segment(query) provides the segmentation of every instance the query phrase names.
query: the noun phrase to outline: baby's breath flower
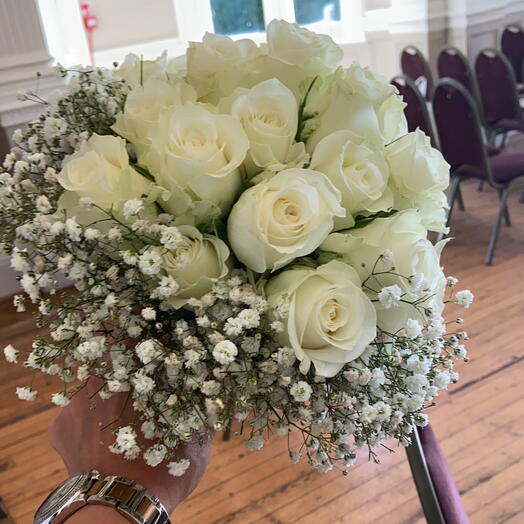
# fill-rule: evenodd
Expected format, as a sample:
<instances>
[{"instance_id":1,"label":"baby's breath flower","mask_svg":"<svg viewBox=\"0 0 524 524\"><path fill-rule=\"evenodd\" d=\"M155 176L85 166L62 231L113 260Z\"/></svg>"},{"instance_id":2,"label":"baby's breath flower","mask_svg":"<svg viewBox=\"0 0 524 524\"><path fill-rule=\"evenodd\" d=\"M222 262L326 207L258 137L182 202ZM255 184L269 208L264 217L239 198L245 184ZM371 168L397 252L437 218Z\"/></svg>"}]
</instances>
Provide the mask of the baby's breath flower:
<instances>
[{"instance_id":1,"label":"baby's breath flower","mask_svg":"<svg viewBox=\"0 0 524 524\"><path fill-rule=\"evenodd\" d=\"M382 261L386 264L393 264L394 260L394 255L392 251L388 249L386 249L381 253L380 257Z\"/></svg>"},{"instance_id":2,"label":"baby's breath flower","mask_svg":"<svg viewBox=\"0 0 524 524\"><path fill-rule=\"evenodd\" d=\"M473 293L470 292L472 291L467 290L463 290L456 293L456 298L457 304L467 309L473 303L474 297Z\"/></svg>"},{"instance_id":3,"label":"baby's breath flower","mask_svg":"<svg viewBox=\"0 0 524 524\"><path fill-rule=\"evenodd\" d=\"M216 344L213 350L213 356L218 363L225 365L232 363L235 359L238 353L238 349L236 345L232 342L228 340L222 340Z\"/></svg>"},{"instance_id":4,"label":"baby's breath flower","mask_svg":"<svg viewBox=\"0 0 524 524\"><path fill-rule=\"evenodd\" d=\"M151 467L155 467L159 465L164 459L167 453L167 448L163 444L157 443L144 452L143 456L145 461L147 465Z\"/></svg>"},{"instance_id":5,"label":"baby's breath flower","mask_svg":"<svg viewBox=\"0 0 524 524\"><path fill-rule=\"evenodd\" d=\"M259 435L257 435L252 437L246 442L246 446L249 450L253 451L257 451L262 449L264 445L264 440L263 436Z\"/></svg>"},{"instance_id":6,"label":"baby's breath flower","mask_svg":"<svg viewBox=\"0 0 524 524\"><path fill-rule=\"evenodd\" d=\"M16 349L10 344L4 348L4 355L6 360L11 363L17 363L17 359L20 352Z\"/></svg>"},{"instance_id":7,"label":"baby's breath flower","mask_svg":"<svg viewBox=\"0 0 524 524\"><path fill-rule=\"evenodd\" d=\"M35 204L38 211L45 214L45 213L49 213L50 210L51 212L52 207L47 196L43 195L39 195L36 199L36 200Z\"/></svg>"},{"instance_id":8,"label":"baby's breath flower","mask_svg":"<svg viewBox=\"0 0 524 524\"><path fill-rule=\"evenodd\" d=\"M381 304L387 309L397 305L401 298L402 292L399 286L397 284L385 287L379 292L377 296Z\"/></svg>"},{"instance_id":9,"label":"baby's breath flower","mask_svg":"<svg viewBox=\"0 0 524 524\"><path fill-rule=\"evenodd\" d=\"M168 463L168 470L170 474L176 477L182 476L190 466L190 461L187 459L181 459L181 460Z\"/></svg>"},{"instance_id":10,"label":"baby's breath flower","mask_svg":"<svg viewBox=\"0 0 524 524\"><path fill-rule=\"evenodd\" d=\"M162 265L162 260L161 256L157 250L152 248L146 250L143 254L139 256L138 261L138 267L144 274L149 275L155 275L159 272Z\"/></svg>"},{"instance_id":11,"label":"baby's breath flower","mask_svg":"<svg viewBox=\"0 0 524 524\"><path fill-rule=\"evenodd\" d=\"M117 227L112 227L108 232L107 234L110 241L117 241L121 239L122 238L122 234L121 230Z\"/></svg>"},{"instance_id":12,"label":"baby's breath flower","mask_svg":"<svg viewBox=\"0 0 524 524\"><path fill-rule=\"evenodd\" d=\"M69 398L67 396L64 392L58 392L60 393L55 393L53 394L51 399L54 404L58 406L63 407L67 406L70 402Z\"/></svg>"},{"instance_id":13,"label":"baby's breath flower","mask_svg":"<svg viewBox=\"0 0 524 524\"><path fill-rule=\"evenodd\" d=\"M414 339L421 335L422 331L422 327L418 321L411 318L407 320L406 325L405 332L406 330L406 336L409 338Z\"/></svg>"},{"instance_id":14,"label":"baby's breath flower","mask_svg":"<svg viewBox=\"0 0 524 524\"><path fill-rule=\"evenodd\" d=\"M297 402L306 402L310 399L312 391L311 386L307 382L303 381L299 381L291 386L290 391L291 394Z\"/></svg>"},{"instance_id":15,"label":"baby's breath flower","mask_svg":"<svg viewBox=\"0 0 524 524\"><path fill-rule=\"evenodd\" d=\"M23 400L30 401L34 400L36 398L37 392L38 391L34 390L28 386L24 386L26 387L17 387L16 389L16 393L19 399Z\"/></svg>"},{"instance_id":16,"label":"baby's breath flower","mask_svg":"<svg viewBox=\"0 0 524 524\"><path fill-rule=\"evenodd\" d=\"M145 320L152 321L156 319L156 312L153 308L149 307L141 309L141 315Z\"/></svg>"},{"instance_id":17,"label":"baby's breath flower","mask_svg":"<svg viewBox=\"0 0 524 524\"><path fill-rule=\"evenodd\" d=\"M123 213L125 218L128 219L132 217L137 215L144 208L143 201L139 199L132 199L125 202L123 208Z\"/></svg>"},{"instance_id":18,"label":"baby's breath flower","mask_svg":"<svg viewBox=\"0 0 524 524\"><path fill-rule=\"evenodd\" d=\"M161 244L168 250L173 250L177 248L183 241L184 237L177 227L167 227L162 231L160 239Z\"/></svg>"}]
</instances>

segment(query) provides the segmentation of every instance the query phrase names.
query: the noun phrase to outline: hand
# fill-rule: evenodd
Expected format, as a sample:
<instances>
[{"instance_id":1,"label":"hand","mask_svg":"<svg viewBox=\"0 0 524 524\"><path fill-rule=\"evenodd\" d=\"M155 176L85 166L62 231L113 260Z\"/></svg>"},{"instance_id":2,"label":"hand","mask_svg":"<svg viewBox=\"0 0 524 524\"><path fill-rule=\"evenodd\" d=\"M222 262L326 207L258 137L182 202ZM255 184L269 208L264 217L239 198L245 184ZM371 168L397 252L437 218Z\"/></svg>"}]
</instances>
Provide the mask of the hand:
<instances>
[{"instance_id":1,"label":"hand","mask_svg":"<svg viewBox=\"0 0 524 524\"><path fill-rule=\"evenodd\" d=\"M74 396L69 405L62 410L50 428L49 435L51 444L63 459L70 475L75 475L95 468L103 475L116 475L125 477L139 483L158 497L169 513L193 491L203 475L209 458L211 438L206 438L203 444L197 442L183 443L176 448L177 459L188 458L191 464L182 477L174 477L169 474L165 463L150 468L142 459L128 460L109 451L108 446L115 439L112 430L114 425L106 429L102 429L120 417L119 425L126 425L126 421L134 421L135 415L130 401L126 404L127 393L117 393L107 400L102 400L96 393L101 383L99 379L90 378L86 386ZM155 442L142 439L149 446ZM90 408L94 404L96 409Z\"/></svg>"}]
</instances>

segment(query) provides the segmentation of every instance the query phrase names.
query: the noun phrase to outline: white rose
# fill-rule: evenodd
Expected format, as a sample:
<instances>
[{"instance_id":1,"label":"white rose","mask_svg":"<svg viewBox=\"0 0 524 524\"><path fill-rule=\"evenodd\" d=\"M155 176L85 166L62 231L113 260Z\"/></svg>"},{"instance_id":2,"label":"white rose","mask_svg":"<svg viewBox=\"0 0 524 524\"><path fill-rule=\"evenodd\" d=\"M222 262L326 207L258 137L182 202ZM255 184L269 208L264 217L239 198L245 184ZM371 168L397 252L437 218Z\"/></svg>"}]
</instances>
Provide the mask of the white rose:
<instances>
[{"instance_id":1,"label":"white rose","mask_svg":"<svg viewBox=\"0 0 524 524\"><path fill-rule=\"evenodd\" d=\"M261 182L245 191L233 207L228 222L228 236L232 249L239 260L254 271L261 273L269 269L273 271L282 267L297 257L304 256L314 251L332 230L334 216L344 216L345 212L340 205L340 193L323 174L312 170L297 168L292 168L280 172L272 178Z\"/></svg>"},{"instance_id":2,"label":"white rose","mask_svg":"<svg viewBox=\"0 0 524 524\"><path fill-rule=\"evenodd\" d=\"M388 184L389 170L382 153L374 151L365 145L362 139L350 131L342 130L333 133L322 139L316 147L312 156L310 167L325 174L340 192L342 197L342 206L347 210L346 218L335 218L335 230L350 227L355 223L353 217L363 214L367 214L391 208L393 204L393 196Z\"/></svg>"},{"instance_id":3,"label":"white rose","mask_svg":"<svg viewBox=\"0 0 524 524\"><path fill-rule=\"evenodd\" d=\"M183 238L176 248L163 255L163 266L167 274L175 279L179 286L179 290L175 297L168 299L169 303L176 307L181 307L191 298L199 298L210 291L213 285L217 280L225 277L229 271L228 261L229 255L229 250L224 242L213 235L203 234L195 227L182 225L177 227L183 236Z\"/></svg>"},{"instance_id":4,"label":"white rose","mask_svg":"<svg viewBox=\"0 0 524 524\"><path fill-rule=\"evenodd\" d=\"M152 78L142 84L135 86L127 96L123 112L118 114L112 129L120 135L132 142L139 154L143 153L150 144L150 137L157 123L161 110L167 107L179 107L188 102L196 102L196 93L193 88L181 80L172 85L168 81Z\"/></svg>"},{"instance_id":5,"label":"white rose","mask_svg":"<svg viewBox=\"0 0 524 524\"><path fill-rule=\"evenodd\" d=\"M255 166L254 171L259 171L266 168L278 170L290 164L301 167L308 159L303 142L295 142L298 120L298 103L293 93L277 79L270 79L259 84L237 97L232 106L232 114L240 120L250 141L250 159Z\"/></svg>"},{"instance_id":6,"label":"white rose","mask_svg":"<svg viewBox=\"0 0 524 524\"><path fill-rule=\"evenodd\" d=\"M421 130L416 130L395 141L386 148L386 158L390 167L391 179L393 184L395 197L395 209L402 209L417 208L420 212L426 228L436 231L445 231L445 214L444 210L447 206L446 199L443 193L449 183L449 165L438 150L432 147L429 138Z\"/></svg>"},{"instance_id":7,"label":"white rose","mask_svg":"<svg viewBox=\"0 0 524 524\"><path fill-rule=\"evenodd\" d=\"M385 144L389 144L408 133L408 126L406 117L404 111L406 104L398 94L393 93L379 106L377 113L381 133Z\"/></svg>"},{"instance_id":8,"label":"white rose","mask_svg":"<svg viewBox=\"0 0 524 524\"><path fill-rule=\"evenodd\" d=\"M381 147L391 142L392 133L391 128L403 133L403 129L407 130L403 113L398 111L398 103L403 104L400 100L391 106L387 102L390 97L398 97L393 86L389 84L385 78L375 74L366 68L353 64L347 69L340 67L336 70L329 82L312 92L307 108L307 113L315 113L319 115L308 122L308 128L312 134L308 140L307 147L311 152L321 139L335 131L343 129L352 131L365 138L368 143L374 146Z\"/></svg>"},{"instance_id":9,"label":"white rose","mask_svg":"<svg viewBox=\"0 0 524 524\"><path fill-rule=\"evenodd\" d=\"M418 128L416 131L409 133L395 141L386 148L386 157L391 170L392 179L399 193L406 198L417 199L420 195L431 196L446 189L449 183L449 165L438 150L432 147L429 138Z\"/></svg>"},{"instance_id":10,"label":"white rose","mask_svg":"<svg viewBox=\"0 0 524 524\"><path fill-rule=\"evenodd\" d=\"M206 33L203 38L202 42L190 42L187 51L187 74L189 82L195 87L200 98L209 95L212 102L216 102L221 96L229 94L235 88L243 85L241 78L245 77L244 67L246 62L256 57L261 52L252 40L246 39L234 40L228 36ZM216 89L221 93L211 93Z\"/></svg>"},{"instance_id":11,"label":"white rose","mask_svg":"<svg viewBox=\"0 0 524 524\"><path fill-rule=\"evenodd\" d=\"M323 68L333 68L343 59L343 50L329 36L325 35L317 34L294 23L289 23L283 20L273 20L267 27L267 38L269 54L287 64L307 67L312 66Z\"/></svg>"},{"instance_id":12,"label":"white rose","mask_svg":"<svg viewBox=\"0 0 524 524\"><path fill-rule=\"evenodd\" d=\"M333 261L314 269L293 269L285 271L268 282L266 290L270 306L276 307L284 301L288 301L289 311L286 322L285 341L295 352L297 359L301 361L300 371L306 374L312 362L318 375L329 377L336 375L346 363L359 357L376 336L376 311L368 297L363 293L358 275L353 268L339 261Z\"/></svg>"},{"instance_id":13,"label":"white rose","mask_svg":"<svg viewBox=\"0 0 524 524\"><path fill-rule=\"evenodd\" d=\"M127 82L131 87L142 85L149 79L154 78L165 80L174 68L173 64L174 60L168 60L166 50L161 55L154 60L144 60L140 57L134 54L128 54L122 63L116 68L115 73Z\"/></svg>"},{"instance_id":14,"label":"white rose","mask_svg":"<svg viewBox=\"0 0 524 524\"><path fill-rule=\"evenodd\" d=\"M367 285L379 293L382 288L396 285L401 289L403 298L410 300L426 297L420 304L431 308L437 313L441 313L443 306L442 298L445 289L446 281L440 265L440 255L446 241L441 241L434 246L426 237L427 232L416 210L406 210L387 218L379 218L363 228L351 230L345 233L332 233L322 245L320 249L341 253L345 261L357 270L362 282L367 279ZM408 319L417 316L423 320L419 311L409 304L401 303L397 307L385 308L380 302L376 302L380 328L390 332L395 332L404 327ZM392 267L396 268L392 273L382 274L375 278L371 276L374 267L377 272L389 271ZM380 254L389 249L388 259L379 260ZM419 281L414 292L410 277L414 277Z\"/></svg>"},{"instance_id":15,"label":"white rose","mask_svg":"<svg viewBox=\"0 0 524 524\"><path fill-rule=\"evenodd\" d=\"M64 189L75 194L76 198L88 198L95 204L105 210L131 199L138 198L148 193L152 183L142 176L130 166L124 139L108 135L101 136L94 133L81 147L79 151L72 155L57 176L58 181Z\"/></svg>"},{"instance_id":16,"label":"white rose","mask_svg":"<svg viewBox=\"0 0 524 524\"><path fill-rule=\"evenodd\" d=\"M239 121L231 115L214 114L198 104L188 103L180 108L172 107L161 111L158 124L151 136L151 149L139 160L148 166L158 184L174 194L180 189L192 192L199 198L213 202L224 211L231 205L240 187L240 168L249 147L249 142ZM179 213L175 202L166 202L168 212Z\"/></svg>"}]
</instances>

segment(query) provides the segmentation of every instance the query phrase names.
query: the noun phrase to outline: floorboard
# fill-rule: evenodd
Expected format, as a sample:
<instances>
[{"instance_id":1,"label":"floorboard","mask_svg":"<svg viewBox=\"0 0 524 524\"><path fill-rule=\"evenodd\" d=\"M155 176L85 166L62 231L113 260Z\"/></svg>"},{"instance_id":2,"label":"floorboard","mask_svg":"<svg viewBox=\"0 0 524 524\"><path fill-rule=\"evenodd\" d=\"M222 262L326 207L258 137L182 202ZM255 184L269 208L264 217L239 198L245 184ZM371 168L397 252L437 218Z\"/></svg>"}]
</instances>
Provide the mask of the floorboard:
<instances>
[{"instance_id":1,"label":"floorboard","mask_svg":"<svg viewBox=\"0 0 524 524\"><path fill-rule=\"evenodd\" d=\"M468 346L471 362L460 366L461 381L438 399L438 405L430 410L430 416L459 488L472 524L515 524L524 522L524 380L524 205L519 203L517 194L511 195L509 206L513 226L502 228L493 267L483 265L492 223L498 202L496 193L488 187L478 193L476 183L464 183L465 211L455 210L452 224L454 239L444 252L446 272L459 278L462 285L475 293L476 301L472 309L461 312L471 339ZM274 438L261 452L249 453L237 437L225 443L217 437L208 471L199 488L175 512L173 521L188 524L319 524L372 524L420 524L424 522L403 449L393 453L381 452L381 465L368 464L363 456L348 478L337 473L319 474L305 466L288 464L285 439ZM53 378L38 377L39 399L33 403L18 402L14 393L15 387L26 383L30 374L27 370L1 362L0 370L0 493L17 524L31 523L34 510L46 495L65 475L61 461L47 443L47 428L57 411L49 401L49 395L59 387ZM15 315L10 304L0 302L0 348L9 342L28 349L36 331L28 314Z\"/></svg>"}]
</instances>

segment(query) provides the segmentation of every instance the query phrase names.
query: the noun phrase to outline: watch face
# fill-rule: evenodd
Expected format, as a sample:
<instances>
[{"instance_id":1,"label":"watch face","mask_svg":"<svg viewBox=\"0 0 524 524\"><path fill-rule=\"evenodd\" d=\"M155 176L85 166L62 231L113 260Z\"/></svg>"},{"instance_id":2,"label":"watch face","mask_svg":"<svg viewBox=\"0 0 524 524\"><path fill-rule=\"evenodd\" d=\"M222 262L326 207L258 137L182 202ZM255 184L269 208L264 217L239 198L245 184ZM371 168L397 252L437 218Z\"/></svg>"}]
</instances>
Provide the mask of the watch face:
<instances>
[{"instance_id":1,"label":"watch face","mask_svg":"<svg viewBox=\"0 0 524 524\"><path fill-rule=\"evenodd\" d=\"M84 488L86 482L90 477L90 473L82 473L82 474L72 477L66 480L53 491L42 504L35 515L34 522L38 523L49 518L61 509L73 496Z\"/></svg>"}]
</instances>

